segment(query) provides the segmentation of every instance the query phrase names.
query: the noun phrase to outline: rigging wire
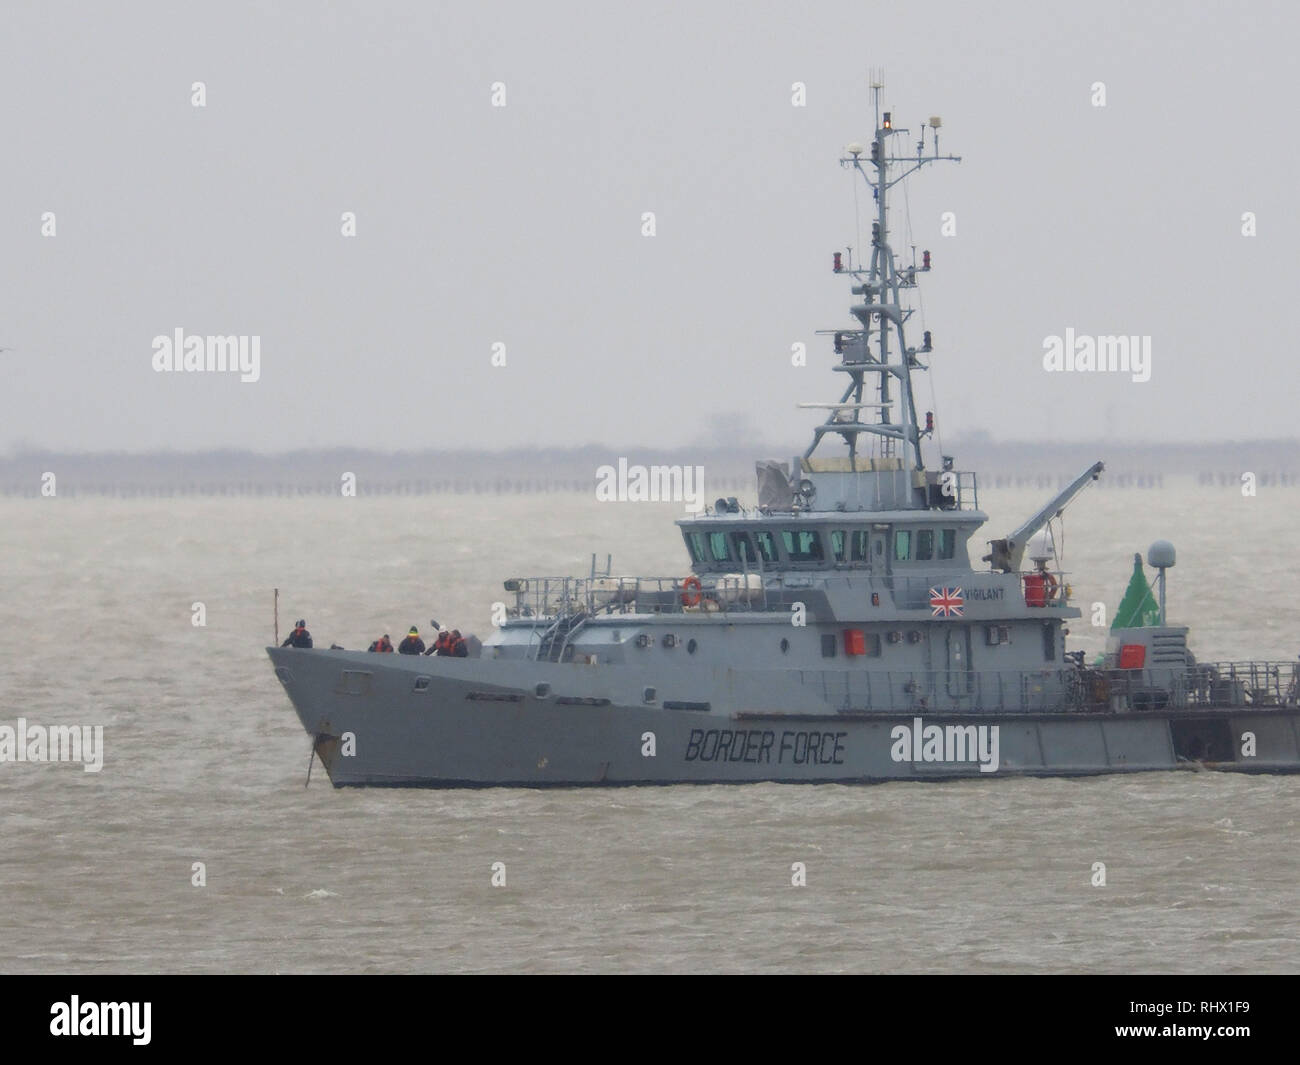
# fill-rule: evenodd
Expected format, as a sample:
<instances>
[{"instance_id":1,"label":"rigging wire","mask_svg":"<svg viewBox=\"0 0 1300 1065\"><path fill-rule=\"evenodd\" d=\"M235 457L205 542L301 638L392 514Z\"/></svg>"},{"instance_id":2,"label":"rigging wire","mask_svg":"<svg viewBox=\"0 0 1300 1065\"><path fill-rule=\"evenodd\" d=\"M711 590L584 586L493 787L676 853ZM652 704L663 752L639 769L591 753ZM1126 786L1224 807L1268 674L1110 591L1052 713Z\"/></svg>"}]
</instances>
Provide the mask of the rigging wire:
<instances>
[{"instance_id":1,"label":"rigging wire","mask_svg":"<svg viewBox=\"0 0 1300 1065\"><path fill-rule=\"evenodd\" d=\"M931 408L935 414L935 426L934 437L939 449L941 460L944 452L940 413L933 373L926 371L931 395ZM910 196L908 180L904 179L902 183L903 187L908 245L911 246L912 236L912 223L910 213ZM914 289L916 296L919 322L922 334L926 326L923 291L922 286L918 285Z\"/></svg>"},{"instance_id":2,"label":"rigging wire","mask_svg":"<svg viewBox=\"0 0 1300 1065\"><path fill-rule=\"evenodd\" d=\"M858 174L856 166L849 168L850 179L853 187L855 215L855 240L859 255L859 268L861 268L862 240L862 232L859 201Z\"/></svg>"},{"instance_id":3,"label":"rigging wire","mask_svg":"<svg viewBox=\"0 0 1300 1065\"><path fill-rule=\"evenodd\" d=\"M1065 532L1063 511L1048 520L1047 530L1050 538L1053 555L1059 572L1063 572L1065 553Z\"/></svg>"}]
</instances>

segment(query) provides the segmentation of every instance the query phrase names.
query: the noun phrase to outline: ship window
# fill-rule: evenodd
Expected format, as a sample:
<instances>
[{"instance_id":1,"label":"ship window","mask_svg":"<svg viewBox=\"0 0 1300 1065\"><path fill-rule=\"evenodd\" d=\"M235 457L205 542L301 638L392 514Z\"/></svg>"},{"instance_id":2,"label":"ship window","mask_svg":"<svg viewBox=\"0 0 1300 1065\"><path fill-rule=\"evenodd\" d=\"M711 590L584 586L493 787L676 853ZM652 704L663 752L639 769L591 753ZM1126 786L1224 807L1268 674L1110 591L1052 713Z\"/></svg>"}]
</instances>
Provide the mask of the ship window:
<instances>
[{"instance_id":1,"label":"ship window","mask_svg":"<svg viewBox=\"0 0 1300 1065\"><path fill-rule=\"evenodd\" d=\"M709 545L713 562L724 562L729 561L730 557L726 541L726 534L720 530L709 533Z\"/></svg>"},{"instance_id":2,"label":"ship window","mask_svg":"<svg viewBox=\"0 0 1300 1065\"><path fill-rule=\"evenodd\" d=\"M834 658L836 654L836 647L837 641L834 633L830 633L821 635L821 651L822 657L829 658Z\"/></svg>"},{"instance_id":3,"label":"ship window","mask_svg":"<svg viewBox=\"0 0 1300 1065\"><path fill-rule=\"evenodd\" d=\"M894 543L894 561L908 561L911 556L911 531L905 529L895 530Z\"/></svg>"},{"instance_id":4,"label":"ship window","mask_svg":"<svg viewBox=\"0 0 1300 1065\"><path fill-rule=\"evenodd\" d=\"M832 553L835 561L841 563L846 561L846 533L842 530L834 530L829 533Z\"/></svg>"},{"instance_id":5,"label":"ship window","mask_svg":"<svg viewBox=\"0 0 1300 1065\"><path fill-rule=\"evenodd\" d=\"M864 529L852 530L851 537L851 548L850 557L852 562L867 562L869 557L868 553L869 531Z\"/></svg>"},{"instance_id":6,"label":"ship window","mask_svg":"<svg viewBox=\"0 0 1300 1065\"><path fill-rule=\"evenodd\" d=\"M915 559L919 561L929 561L933 558L934 531L929 529L923 529L916 532Z\"/></svg>"},{"instance_id":7,"label":"ship window","mask_svg":"<svg viewBox=\"0 0 1300 1065\"><path fill-rule=\"evenodd\" d=\"M698 532L688 532L686 538L688 549L693 563L700 563L704 561L706 557L704 543L704 538L702 534Z\"/></svg>"},{"instance_id":8,"label":"ship window","mask_svg":"<svg viewBox=\"0 0 1300 1065\"><path fill-rule=\"evenodd\" d=\"M820 535L816 531L796 530L782 530L782 537L788 559L792 562L821 562L824 557Z\"/></svg>"},{"instance_id":9,"label":"ship window","mask_svg":"<svg viewBox=\"0 0 1300 1065\"><path fill-rule=\"evenodd\" d=\"M1056 657L1056 631L1054 626L1050 623L1043 626L1043 642L1045 661L1054 661Z\"/></svg>"},{"instance_id":10,"label":"ship window","mask_svg":"<svg viewBox=\"0 0 1300 1065\"><path fill-rule=\"evenodd\" d=\"M955 529L938 529L938 552L937 557L942 560L952 560L955 555Z\"/></svg>"},{"instance_id":11,"label":"ship window","mask_svg":"<svg viewBox=\"0 0 1300 1065\"><path fill-rule=\"evenodd\" d=\"M751 565L756 563L757 557L752 543L747 534L740 532L733 532L731 535L734 552L738 560Z\"/></svg>"},{"instance_id":12,"label":"ship window","mask_svg":"<svg viewBox=\"0 0 1300 1065\"><path fill-rule=\"evenodd\" d=\"M768 563L774 563L778 561L778 556L775 541L771 531L759 531L754 534L755 541L764 561Z\"/></svg>"}]
</instances>

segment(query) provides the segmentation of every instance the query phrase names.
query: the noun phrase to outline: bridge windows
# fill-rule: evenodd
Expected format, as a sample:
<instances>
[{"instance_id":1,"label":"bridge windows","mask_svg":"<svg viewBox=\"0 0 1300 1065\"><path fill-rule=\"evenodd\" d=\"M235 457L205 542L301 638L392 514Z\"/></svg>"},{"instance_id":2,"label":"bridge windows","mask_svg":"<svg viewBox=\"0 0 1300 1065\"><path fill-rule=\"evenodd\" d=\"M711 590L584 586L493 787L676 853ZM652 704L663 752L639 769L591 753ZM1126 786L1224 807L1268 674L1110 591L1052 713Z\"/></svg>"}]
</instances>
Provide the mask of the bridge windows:
<instances>
[{"instance_id":1,"label":"bridge windows","mask_svg":"<svg viewBox=\"0 0 1300 1065\"><path fill-rule=\"evenodd\" d=\"M832 555L835 562L842 563L846 561L846 537L843 530L833 530L829 534Z\"/></svg>"},{"instance_id":2,"label":"bridge windows","mask_svg":"<svg viewBox=\"0 0 1300 1065\"><path fill-rule=\"evenodd\" d=\"M918 529L915 534L915 549L914 558L918 561L929 561L933 558L934 550L934 529Z\"/></svg>"},{"instance_id":3,"label":"bridge windows","mask_svg":"<svg viewBox=\"0 0 1300 1065\"><path fill-rule=\"evenodd\" d=\"M900 562L909 561L911 557L912 529L896 529L894 535L894 560Z\"/></svg>"},{"instance_id":4,"label":"bridge windows","mask_svg":"<svg viewBox=\"0 0 1300 1065\"><path fill-rule=\"evenodd\" d=\"M722 530L702 531L692 530L685 533L685 540L693 564L727 563L733 559L727 542L727 533ZM742 536L744 534L732 534Z\"/></svg>"},{"instance_id":5,"label":"bridge windows","mask_svg":"<svg viewBox=\"0 0 1300 1065\"><path fill-rule=\"evenodd\" d=\"M893 551L893 561L898 562L926 562L935 560L952 561L956 556L956 530L949 528L899 528L894 530Z\"/></svg>"},{"instance_id":6,"label":"bridge windows","mask_svg":"<svg viewBox=\"0 0 1300 1065\"><path fill-rule=\"evenodd\" d=\"M757 565L757 556L754 547L748 535L743 532L731 532L731 539L734 554L737 560L749 566Z\"/></svg>"},{"instance_id":7,"label":"bridge windows","mask_svg":"<svg viewBox=\"0 0 1300 1065\"><path fill-rule=\"evenodd\" d=\"M781 535L787 557L791 563L812 563L824 561L824 553L820 534L813 530L782 530Z\"/></svg>"},{"instance_id":8,"label":"bridge windows","mask_svg":"<svg viewBox=\"0 0 1300 1065\"><path fill-rule=\"evenodd\" d=\"M785 563L800 566L882 566L889 557L896 563L951 561L957 557L957 529L915 525L903 527L849 527L829 528L800 524L790 527L754 528L755 523L746 523L744 528L721 526L683 530L692 565L716 571L730 571L738 569L778 568Z\"/></svg>"},{"instance_id":9,"label":"bridge windows","mask_svg":"<svg viewBox=\"0 0 1300 1065\"><path fill-rule=\"evenodd\" d=\"M730 559L725 532L719 530L708 533L708 541L711 558L716 562L726 562Z\"/></svg>"},{"instance_id":10,"label":"bridge windows","mask_svg":"<svg viewBox=\"0 0 1300 1065\"><path fill-rule=\"evenodd\" d=\"M686 533L686 542L692 563L697 564L704 562L707 556L704 536L701 532L691 531Z\"/></svg>"},{"instance_id":11,"label":"bridge windows","mask_svg":"<svg viewBox=\"0 0 1300 1065\"><path fill-rule=\"evenodd\" d=\"M951 560L955 557L956 529L945 528L937 530L938 549L937 558L941 560Z\"/></svg>"},{"instance_id":12,"label":"bridge windows","mask_svg":"<svg viewBox=\"0 0 1300 1065\"><path fill-rule=\"evenodd\" d=\"M778 554L774 536L770 531L762 530L754 532L754 539L764 562L772 565L778 561Z\"/></svg>"},{"instance_id":13,"label":"bridge windows","mask_svg":"<svg viewBox=\"0 0 1300 1065\"><path fill-rule=\"evenodd\" d=\"M848 563L866 566L870 561L870 532L866 529L851 529L849 530L834 530L829 533L831 552L833 559L836 563Z\"/></svg>"},{"instance_id":14,"label":"bridge windows","mask_svg":"<svg viewBox=\"0 0 1300 1065\"><path fill-rule=\"evenodd\" d=\"M865 563L869 561L869 530L863 529L853 529L850 534L850 561L857 563Z\"/></svg>"}]
</instances>

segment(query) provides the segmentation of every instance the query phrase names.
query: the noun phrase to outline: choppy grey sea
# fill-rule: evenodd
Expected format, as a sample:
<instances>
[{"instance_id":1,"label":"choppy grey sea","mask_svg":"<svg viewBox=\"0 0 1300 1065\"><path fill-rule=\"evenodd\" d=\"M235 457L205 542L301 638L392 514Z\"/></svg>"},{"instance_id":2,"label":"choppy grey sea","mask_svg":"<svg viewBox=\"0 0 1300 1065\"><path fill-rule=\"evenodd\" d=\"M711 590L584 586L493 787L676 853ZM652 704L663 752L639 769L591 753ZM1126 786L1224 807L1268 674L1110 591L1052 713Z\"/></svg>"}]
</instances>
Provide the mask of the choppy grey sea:
<instances>
[{"instance_id":1,"label":"choppy grey sea","mask_svg":"<svg viewBox=\"0 0 1300 1065\"><path fill-rule=\"evenodd\" d=\"M0 723L104 725L104 765L98 774L67 764L0 763L0 972L806 971L811 972L1279 972L1300 969L1300 778L1185 772L1071 780L1001 780L857 787L771 785L593 790L333 790L318 765L306 788L309 746L262 650L273 636L272 589L281 589L280 633L304 614L318 643L353 647L432 619L484 635L504 577L588 571L591 553L614 553L614 572L680 576L687 569L672 504L601 504L587 495L127 500L97 498L0 500L4 552ZM1169 593L1171 620L1189 624L1199 659L1294 658L1300 651L1300 576L1290 562L1300 490L1264 490L1256 497L1187 483L1157 491L1092 488L1067 513L1064 560L1078 603L1117 606L1136 552L1163 536L1180 550ZM983 493L992 535L1006 533L1051 493ZM1084 616L1070 643L1095 652L1105 636ZM791 886L793 863L805 864L807 887ZM500 861L506 884L491 884Z\"/></svg>"}]
</instances>

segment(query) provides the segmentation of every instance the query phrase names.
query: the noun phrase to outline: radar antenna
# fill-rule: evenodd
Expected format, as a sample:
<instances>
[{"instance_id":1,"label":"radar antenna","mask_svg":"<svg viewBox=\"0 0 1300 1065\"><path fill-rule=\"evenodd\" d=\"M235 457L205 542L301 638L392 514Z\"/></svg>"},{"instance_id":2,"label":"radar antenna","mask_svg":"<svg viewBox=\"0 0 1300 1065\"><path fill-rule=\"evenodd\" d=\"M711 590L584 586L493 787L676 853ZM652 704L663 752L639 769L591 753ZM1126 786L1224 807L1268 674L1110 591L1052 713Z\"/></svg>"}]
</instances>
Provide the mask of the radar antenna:
<instances>
[{"instance_id":1,"label":"radar antenna","mask_svg":"<svg viewBox=\"0 0 1300 1065\"><path fill-rule=\"evenodd\" d=\"M833 271L853 278L852 293L864 300L850 308L861 328L834 331L835 349L842 362L833 368L850 376L839 402L820 405L830 408L826 421L815 429L813 442L803 456L808 460L826 435L840 435L848 445L851 468L857 469L860 436L870 433L880 438L880 456L898 460L894 468L924 469L920 439L934 431L932 414L927 414L924 429L917 420L911 372L929 368L916 357L933 351L931 333L925 331L921 346L908 347L904 328L913 311L901 305L901 292L917 287L917 274L930 271L930 251L922 251L922 262L900 267L889 240L888 203L890 189L924 166L939 161L960 162L960 157L939 153L940 117L931 117L921 130L914 155L891 155L891 138L910 131L894 126L891 111L881 111L882 76L876 73L871 84L877 126L869 149L859 144L848 144L840 164L861 174L876 201L877 217L872 226L870 263L844 263L841 252L833 255ZM866 398L868 374L875 375L874 396ZM890 347L891 334L896 338L896 351Z\"/></svg>"}]
</instances>

